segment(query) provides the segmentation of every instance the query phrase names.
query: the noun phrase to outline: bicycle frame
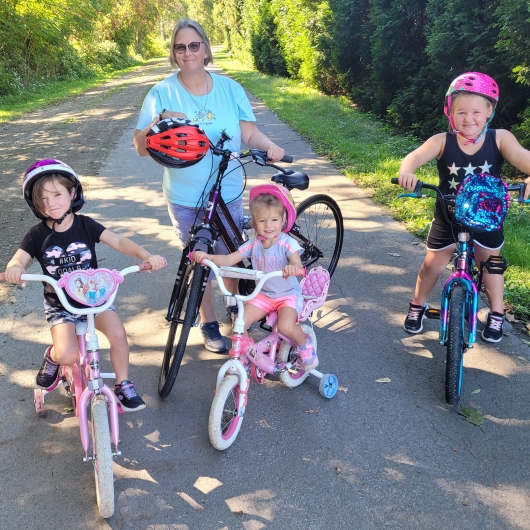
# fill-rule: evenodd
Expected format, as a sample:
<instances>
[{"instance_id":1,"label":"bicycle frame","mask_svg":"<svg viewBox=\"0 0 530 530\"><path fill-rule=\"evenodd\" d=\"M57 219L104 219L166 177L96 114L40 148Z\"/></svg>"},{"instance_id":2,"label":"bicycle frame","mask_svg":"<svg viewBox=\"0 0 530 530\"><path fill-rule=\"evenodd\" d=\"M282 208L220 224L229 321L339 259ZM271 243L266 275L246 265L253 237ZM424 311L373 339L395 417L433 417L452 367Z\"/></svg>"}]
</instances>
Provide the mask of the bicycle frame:
<instances>
[{"instance_id":1,"label":"bicycle frame","mask_svg":"<svg viewBox=\"0 0 530 530\"><path fill-rule=\"evenodd\" d=\"M292 354L295 343L278 331L278 314L275 310L268 314L266 324L273 330L258 342L249 337L244 337L245 329L244 310L246 302L256 297L268 279L283 276L283 271L266 272L232 267L217 267L211 260L203 259L201 264L214 272L220 289L224 295L234 297L238 307L238 313L234 325L234 331L232 339L232 347L229 352L230 359L223 364L218 373L216 383L216 395L213 400L209 418L208 427L210 441L215 448L221 450L230 446L238 435L248 401L248 395L251 378L261 385L265 382L265 374L275 374L286 387L293 388L300 385L311 374L319 379L319 393L329 400L336 394L338 387L338 379L332 374L324 374L315 369L305 370L298 366L298 357L296 353ZM253 280L256 284L251 294L245 295L230 293L223 282L226 277L248 280ZM316 351L317 343L313 328L301 323L301 328L306 336L310 337ZM319 299L319 308L324 299ZM302 314L307 315L302 308Z\"/></svg>"},{"instance_id":2,"label":"bicycle frame","mask_svg":"<svg viewBox=\"0 0 530 530\"><path fill-rule=\"evenodd\" d=\"M446 345L449 316L449 305L452 287L455 283L459 283L465 287L467 295L467 303L469 318L467 348L472 348L476 340L477 321L479 298L479 287L482 274L482 267L480 270L475 281L472 276L473 262L473 250L469 232L463 231L458 234L457 255L454 261L455 265L455 270L446 281L444 285L441 298L440 319L440 345ZM464 330L465 328L464 323L462 323Z\"/></svg>"}]
</instances>

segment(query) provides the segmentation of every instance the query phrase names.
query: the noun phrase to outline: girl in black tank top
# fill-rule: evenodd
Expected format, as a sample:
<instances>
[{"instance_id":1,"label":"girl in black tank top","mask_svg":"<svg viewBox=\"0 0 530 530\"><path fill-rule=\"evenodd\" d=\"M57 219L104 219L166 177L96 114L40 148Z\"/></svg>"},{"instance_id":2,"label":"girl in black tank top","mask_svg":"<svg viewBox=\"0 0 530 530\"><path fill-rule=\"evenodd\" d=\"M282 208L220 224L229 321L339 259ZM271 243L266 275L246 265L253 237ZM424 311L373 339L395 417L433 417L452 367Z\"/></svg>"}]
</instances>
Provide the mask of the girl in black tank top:
<instances>
[{"instance_id":1,"label":"girl in black tank top","mask_svg":"<svg viewBox=\"0 0 530 530\"><path fill-rule=\"evenodd\" d=\"M398 181L404 190L414 190L418 179L413 173L429 161L436 159L439 176L439 186L443 194L456 194L466 175L486 173L500 178L504 159L526 174L530 174L530 152L523 148L512 133L503 129L489 130L488 126L494 114L499 95L498 85L487 75L475 72L468 72L458 77L452 82L446 95L444 111L449 120L451 132L436 134L404 158L401 164ZM428 238L426 256L418 275L414 294L403 328L410 333L419 333L423 327L428 296L447 266L456 246L456 232L446 220L441 210L444 206L437 201L434 216ZM490 307L486 327L482 332L482 339L492 342L499 342L503 335L504 310L503 305L504 282L502 274L489 274L485 269L483 279ZM487 261L490 256L498 256L504 241L503 229L474 235L475 262ZM526 181L525 199L530 195L530 176Z\"/></svg>"}]
</instances>

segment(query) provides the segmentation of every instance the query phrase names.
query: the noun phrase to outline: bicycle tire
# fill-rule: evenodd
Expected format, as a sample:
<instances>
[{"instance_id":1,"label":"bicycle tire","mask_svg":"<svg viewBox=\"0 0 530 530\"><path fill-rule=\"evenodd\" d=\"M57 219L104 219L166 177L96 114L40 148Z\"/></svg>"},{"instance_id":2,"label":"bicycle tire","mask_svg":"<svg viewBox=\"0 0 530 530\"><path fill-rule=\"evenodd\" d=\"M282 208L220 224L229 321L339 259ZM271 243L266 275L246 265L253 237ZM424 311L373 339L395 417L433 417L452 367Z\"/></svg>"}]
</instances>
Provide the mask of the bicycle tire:
<instances>
[{"instance_id":1,"label":"bicycle tire","mask_svg":"<svg viewBox=\"0 0 530 530\"><path fill-rule=\"evenodd\" d=\"M173 313L169 333L159 374L158 393L161 398L165 398L170 394L177 376L187 344L189 333L194 322L201 290L202 268L199 263L190 263L183 275ZM183 323L177 322L178 319Z\"/></svg>"},{"instance_id":2,"label":"bicycle tire","mask_svg":"<svg viewBox=\"0 0 530 530\"><path fill-rule=\"evenodd\" d=\"M108 416L107 411L107 402L104 396L98 396L92 401L91 408L91 427L94 471L95 475L97 506L101 517L108 518L112 516L114 512L114 482L112 464L113 457L111 445L111 441Z\"/></svg>"},{"instance_id":3,"label":"bicycle tire","mask_svg":"<svg viewBox=\"0 0 530 530\"><path fill-rule=\"evenodd\" d=\"M337 202L326 194L317 194L306 199L296 208L297 216L295 225L288 234L297 240L304 250L301 256L302 262L305 267L310 269L319 265L328 270L331 277L334 273L341 253L344 235L344 227L342 214ZM298 235L303 236L310 244L304 243Z\"/></svg>"},{"instance_id":4,"label":"bicycle tire","mask_svg":"<svg viewBox=\"0 0 530 530\"><path fill-rule=\"evenodd\" d=\"M446 372L445 389L445 398L447 403L452 406L456 406L460 398L462 382L463 362L463 356L465 348L464 335L466 294L464 287L456 283L452 289L449 304L448 335L447 342Z\"/></svg>"},{"instance_id":5,"label":"bicycle tire","mask_svg":"<svg viewBox=\"0 0 530 530\"><path fill-rule=\"evenodd\" d=\"M243 421L243 417L239 415L239 403L240 389L238 376L232 374L226 376L216 390L209 414L208 431L211 445L218 450L224 450L231 446L237 437Z\"/></svg>"}]
</instances>

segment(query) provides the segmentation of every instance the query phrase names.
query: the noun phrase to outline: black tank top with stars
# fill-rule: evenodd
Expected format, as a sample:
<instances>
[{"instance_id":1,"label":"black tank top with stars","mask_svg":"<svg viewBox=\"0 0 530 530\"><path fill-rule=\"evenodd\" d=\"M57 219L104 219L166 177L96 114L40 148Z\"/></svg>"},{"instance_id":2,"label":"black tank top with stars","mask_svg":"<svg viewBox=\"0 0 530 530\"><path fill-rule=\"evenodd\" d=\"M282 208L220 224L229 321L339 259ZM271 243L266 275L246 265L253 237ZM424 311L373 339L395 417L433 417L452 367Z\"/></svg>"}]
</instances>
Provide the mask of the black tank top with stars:
<instances>
[{"instance_id":1,"label":"black tank top with stars","mask_svg":"<svg viewBox=\"0 0 530 530\"><path fill-rule=\"evenodd\" d=\"M437 166L439 174L439 187L444 195L456 194L461 184L465 177L471 174L479 174L486 173L500 178L504 161L496 142L496 130L493 129L486 132L484 141L480 149L474 155L469 155L463 152L458 144L456 135L452 133L446 133L446 140L445 147L441 156L437 161ZM436 210L441 209L440 201L436 201Z\"/></svg>"}]
</instances>

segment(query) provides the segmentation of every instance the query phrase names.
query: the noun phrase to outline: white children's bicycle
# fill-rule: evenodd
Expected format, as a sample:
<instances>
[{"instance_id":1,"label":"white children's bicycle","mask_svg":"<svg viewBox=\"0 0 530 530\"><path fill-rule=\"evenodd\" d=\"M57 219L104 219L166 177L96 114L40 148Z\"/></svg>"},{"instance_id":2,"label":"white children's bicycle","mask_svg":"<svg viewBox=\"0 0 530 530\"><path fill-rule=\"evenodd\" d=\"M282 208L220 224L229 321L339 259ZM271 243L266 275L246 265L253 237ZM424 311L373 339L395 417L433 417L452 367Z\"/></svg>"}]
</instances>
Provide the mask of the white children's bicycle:
<instances>
[{"instance_id":1,"label":"white children's bicycle","mask_svg":"<svg viewBox=\"0 0 530 530\"><path fill-rule=\"evenodd\" d=\"M101 373L100 368L98 339L95 330L95 316L107 310L114 302L119 285L127 274L151 269L150 263L142 263L119 271L102 268L97 269L79 270L64 274L59 281L42 274L24 274L20 277L23 282L30 281L46 282L52 286L64 308L74 314L87 316L87 322L77 322L76 328L79 350L78 359L72 366L60 366L60 376L54 385L47 389L38 388L34 390L35 411L39 414L44 413L44 396L62 384L71 397L74 410L79 422L81 440L85 455L83 461L92 461L94 466L97 502L100 515L106 519L114 514L114 483L112 463L113 457L121 454L118 448L119 438L119 424L118 417L120 406L113 390L103 382L103 378L115 378L115 373ZM87 308L73 307L66 295ZM0 273L0 281L5 281L4 273ZM111 441L115 445L112 453Z\"/></svg>"},{"instance_id":2,"label":"white children's bicycle","mask_svg":"<svg viewBox=\"0 0 530 530\"><path fill-rule=\"evenodd\" d=\"M248 399L250 376L259 384L263 384L266 374L276 375L286 387L293 388L303 383L310 373L320 379L319 390L322 396L329 399L335 396L338 388L338 380L335 375L323 373L315 369L306 371L299 367L295 344L279 332L277 327L278 315L275 311L267 315L264 328L272 330L268 335L256 343L249 337L244 337L244 302L256 297L264 284L270 278L283 276L283 270L267 273L250 269L231 267L218 267L208 259L203 259L202 264L212 269L217 278L220 291L237 301L238 312L234 327L230 352L230 358L220 369L218 374L215 395L210 410L208 430L211 445L221 451L231 446L235 440L241 427ZM301 283L304 302L299 320L303 321L316 309L323 305L328 291L330 279L326 270L321 267L311 269ZM230 293L224 285L223 277L238 278L257 281L253 292L247 296ZM300 324L304 332L310 336L317 352L317 341L312 325Z\"/></svg>"}]
</instances>

